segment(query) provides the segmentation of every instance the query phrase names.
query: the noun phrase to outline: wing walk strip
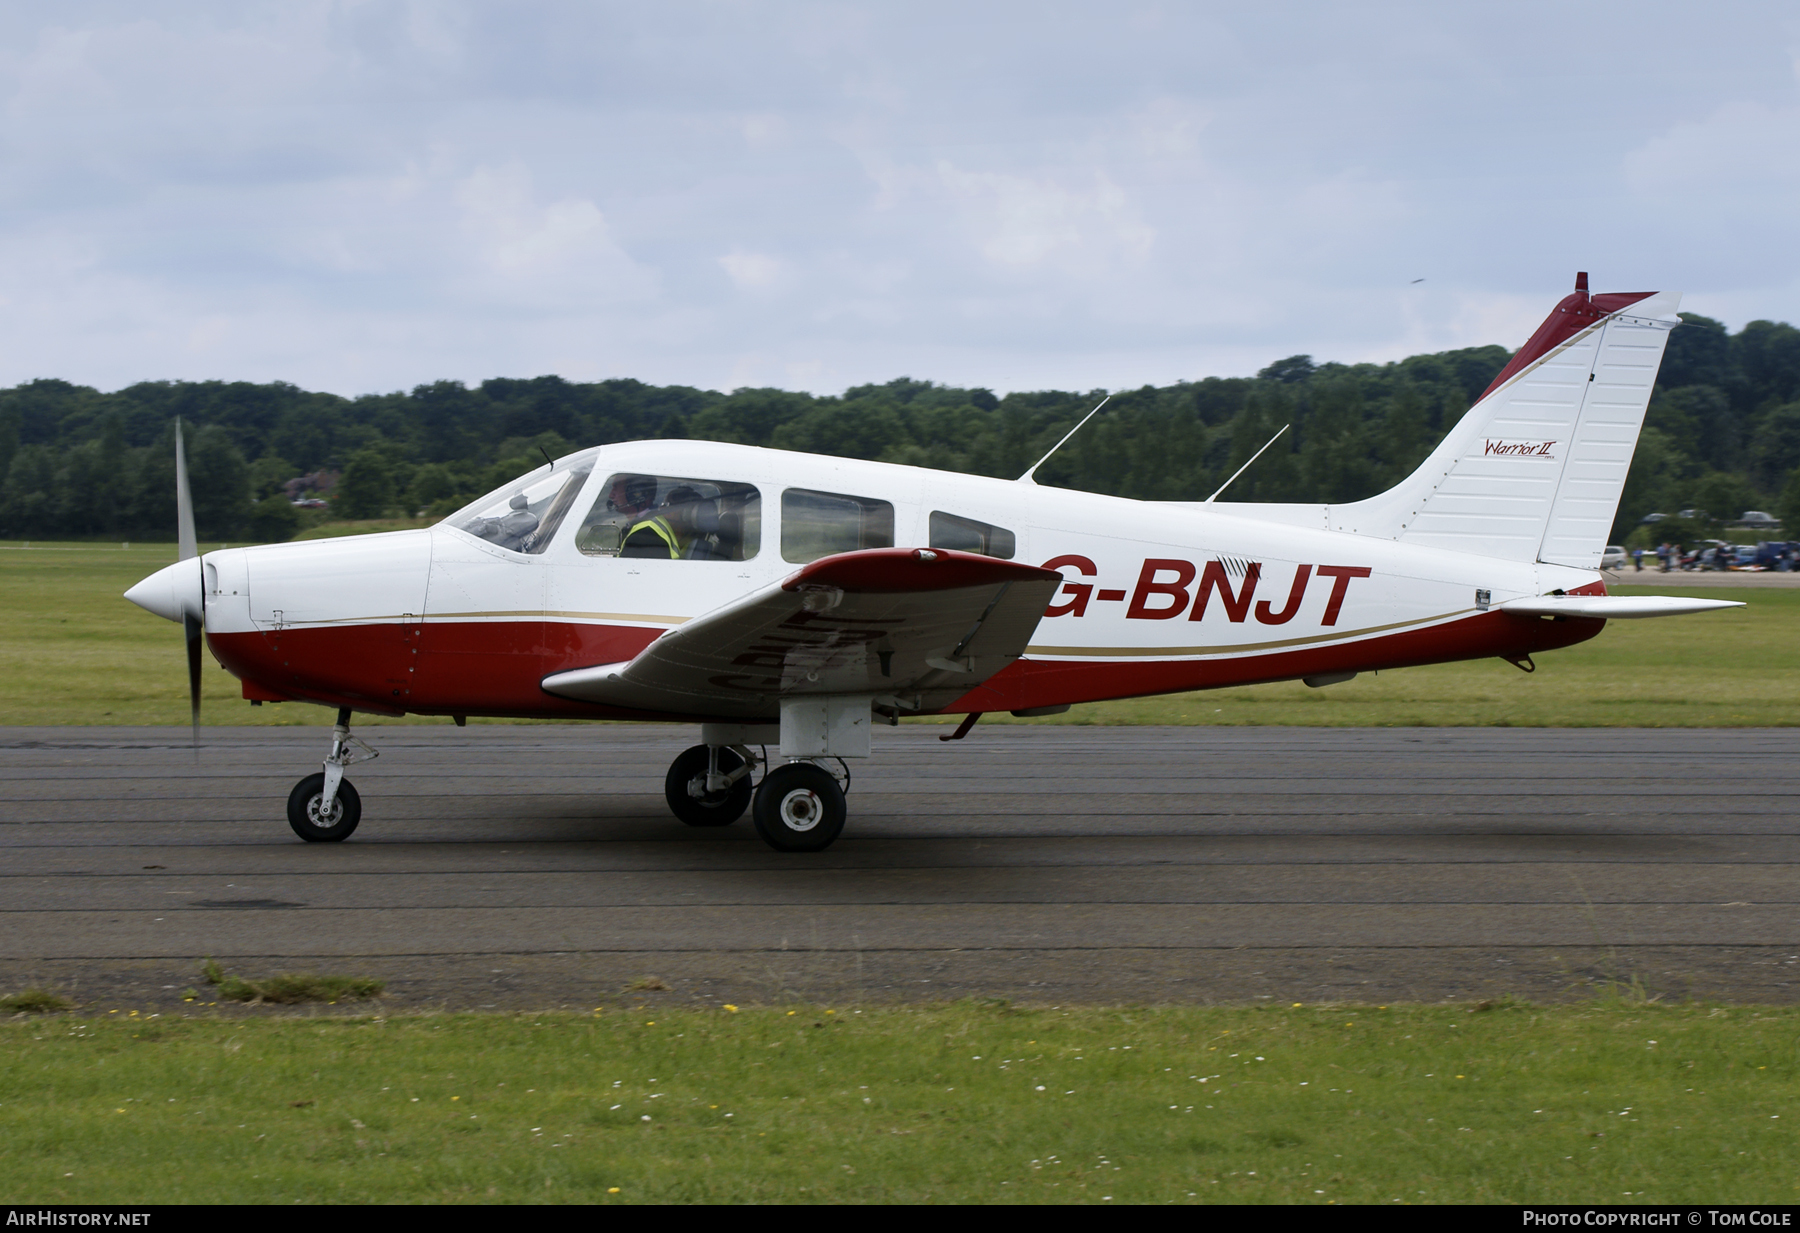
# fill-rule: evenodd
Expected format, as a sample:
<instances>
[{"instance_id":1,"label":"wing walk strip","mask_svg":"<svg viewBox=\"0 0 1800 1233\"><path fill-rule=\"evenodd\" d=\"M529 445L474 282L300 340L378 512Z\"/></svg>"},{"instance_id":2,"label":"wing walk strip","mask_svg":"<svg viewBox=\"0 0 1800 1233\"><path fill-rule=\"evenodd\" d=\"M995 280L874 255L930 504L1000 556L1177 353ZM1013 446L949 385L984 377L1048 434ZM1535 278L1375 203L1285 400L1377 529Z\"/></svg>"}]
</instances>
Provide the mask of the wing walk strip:
<instances>
[{"instance_id":1,"label":"wing walk strip","mask_svg":"<svg viewBox=\"0 0 1800 1233\"><path fill-rule=\"evenodd\" d=\"M1218 646L1184 647L1082 647L1027 646L1025 655L1083 658L1104 657L1196 657L1238 654L1335 641L1347 641L1365 636L1455 619L1481 611L1473 607L1431 616L1354 630L1257 643Z\"/></svg>"}]
</instances>

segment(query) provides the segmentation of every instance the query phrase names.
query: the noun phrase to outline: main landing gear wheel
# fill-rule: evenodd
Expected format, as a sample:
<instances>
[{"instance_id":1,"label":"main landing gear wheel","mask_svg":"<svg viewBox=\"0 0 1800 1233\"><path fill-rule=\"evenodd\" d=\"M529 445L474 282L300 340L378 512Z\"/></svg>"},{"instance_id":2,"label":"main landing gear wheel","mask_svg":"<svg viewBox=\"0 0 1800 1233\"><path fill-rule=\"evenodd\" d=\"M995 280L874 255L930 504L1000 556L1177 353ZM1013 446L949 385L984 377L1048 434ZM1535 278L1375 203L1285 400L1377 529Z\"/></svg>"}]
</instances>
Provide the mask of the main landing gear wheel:
<instances>
[{"instance_id":1,"label":"main landing gear wheel","mask_svg":"<svg viewBox=\"0 0 1800 1233\"><path fill-rule=\"evenodd\" d=\"M775 850L789 852L816 852L827 848L842 831L846 816L845 797L834 776L810 762L795 762L769 770L756 791L752 818L759 835Z\"/></svg>"},{"instance_id":2,"label":"main landing gear wheel","mask_svg":"<svg viewBox=\"0 0 1800 1233\"><path fill-rule=\"evenodd\" d=\"M309 842L338 842L347 838L356 828L360 820L360 797L348 779L340 781L330 813L322 809L324 793L324 773L315 773L300 780L289 795L287 810L290 826L299 837Z\"/></svg>"},{"instance_id":3,"label":"main landing gear wheel","mask_svg":"<svg viewBox=\"0 0 1800 1233\"><path fill-rule=\"evenodd\" d=\"M665 778L665 797L670 808L677 818L690 826L703 827L727 826L739 819L751 802L753 787L750 774L746 773L728 788L711 792L705 792L705 780L709 770L709 748L703 744L686 750L674 760ZM727 776L746 766L745 760L733 750L721 747L718 752L717 771Z\"/></svg>"}]
</instances>

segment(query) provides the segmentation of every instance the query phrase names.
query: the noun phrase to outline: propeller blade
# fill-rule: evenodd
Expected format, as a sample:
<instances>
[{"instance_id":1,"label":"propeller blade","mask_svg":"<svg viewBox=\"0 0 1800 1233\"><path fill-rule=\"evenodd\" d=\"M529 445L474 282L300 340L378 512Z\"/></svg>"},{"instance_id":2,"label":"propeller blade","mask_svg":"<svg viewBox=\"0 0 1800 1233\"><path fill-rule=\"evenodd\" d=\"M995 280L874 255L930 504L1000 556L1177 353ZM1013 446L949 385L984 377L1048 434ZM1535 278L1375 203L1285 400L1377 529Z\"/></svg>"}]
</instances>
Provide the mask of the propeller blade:
<instances>
[{"instance_id":1,"label":"propeller blade","mask_svg":"<svg viewBox=\"0 0 1800 1233\"><path fill-rule=\"evenodd\" d=\"M187 470L181 425L179 417L176 422L175 447L176 486L178 528L178 561L193 559L198 555L196 531Z\"/></svg>"},{"instance_id":2,"label":"propeller blade","mask_svg":"<svg viewBox=\"0 0 1800 1233\"><path fill-rule=\"evenodd\" d=\"M192 609L183 604L183 624L186 643L193 747L197 750L201 689L201 672L205 601L204 566L198 569L197 603ZM180 419L176 418L175 457L178 533L178 562L198 558L197 539Z\"/></svg>"},{"instance_id":3,"label":"propeller blade","mask_svg":"<svg viewBox=\"0 0 1800 1233\"><path fill-rule=\"evenodd\" d=\"M200 707L203 630L202 621L191 613L184 613L183 622L186 645L193 745L197 748Z\"/></svg>"}]
</instances>

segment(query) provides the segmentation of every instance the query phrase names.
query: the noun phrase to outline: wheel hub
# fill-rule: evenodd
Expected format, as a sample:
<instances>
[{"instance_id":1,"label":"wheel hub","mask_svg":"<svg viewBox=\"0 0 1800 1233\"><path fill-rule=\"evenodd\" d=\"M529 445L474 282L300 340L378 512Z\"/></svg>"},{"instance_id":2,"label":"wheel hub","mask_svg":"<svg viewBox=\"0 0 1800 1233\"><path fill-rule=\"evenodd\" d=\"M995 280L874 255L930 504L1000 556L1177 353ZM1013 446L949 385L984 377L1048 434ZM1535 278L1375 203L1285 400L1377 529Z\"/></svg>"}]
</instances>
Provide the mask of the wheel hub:
<instances>
[{"instance_id":1,"label":"wheel hub","mask_svg":"<svg viewBox=\"0 0 1800 1233\"><path fill-rule=\"evenodd\" d=\"M692 778L687 785L687 793L690 799L703 806L710 808L722 807L730 797L730 791L709 791L706 786L707 778L703 775Z\"/></svg>"},{"instance_id":2,"label":"wheel hub","mask_svg":"<svg viewBox=\"0 0 1800 1233\"><path fill-rule=\"evenodd\" d=\"M795 789L783 796L779 808L780 818L786 827L797 832L810 831L819 824L823 816L823 806L818 795L809 789Z\"/></svg>"},{"instance_id":3,"label":"wheel hub","mask_svg":"<svg viewBox=\"0 0 1800 1233\"><path fill-rule=\"evenodd\" d=\"M330 815L326 816L323 811L323 794L319 793L309 800L306 807L306 815L309 822L321 829L329 829L341 821L343 813L342 801L334 799Z\"/></svg>"}]
</instances>

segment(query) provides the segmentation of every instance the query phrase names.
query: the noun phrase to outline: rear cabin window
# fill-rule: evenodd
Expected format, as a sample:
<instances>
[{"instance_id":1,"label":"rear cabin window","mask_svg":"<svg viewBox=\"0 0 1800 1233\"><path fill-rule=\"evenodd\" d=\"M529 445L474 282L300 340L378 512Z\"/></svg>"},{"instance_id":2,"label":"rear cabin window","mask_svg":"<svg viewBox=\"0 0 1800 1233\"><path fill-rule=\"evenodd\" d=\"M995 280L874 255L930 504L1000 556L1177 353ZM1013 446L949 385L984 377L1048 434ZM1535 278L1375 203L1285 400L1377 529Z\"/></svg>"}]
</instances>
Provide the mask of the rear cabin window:
<instances>
[{"instance_id":1,"label":"rear cabin window","mask_svg":"<svg viewBox=\"0 0 1800 1233\"><path fill-rule=\"evenodd\" d=\"M1015 534L1009 530L976 520L934 510L929 517L929 547L964 551L1002 559L1013 559L1016 549Z\"/></svg>"},{"instance_id":2,"label":"rear cabin window","mask_svg":"<svg viewBox=\"0 0 1800 1233\"><path fill-rule=\"evenodd\" d=\"M782 495L781 555L789 563L807 563L832 554L894 545L895 508L889 502L868 498L809 490L787 489Z\"/></svg>"},{"instance_id":3,"label":"rear cabin window","mask_svg":"<svg viewBox=\"0 0 1800 1233\"><path fill-rule=\"evenodd\" d=\"M761 515L759 490L752 485L729 481L624 473L611 476L600 492L577 533L576 545L584 555L643 559L741 561L754 557L760 549Z\"/></svg>"}]
</instances>

